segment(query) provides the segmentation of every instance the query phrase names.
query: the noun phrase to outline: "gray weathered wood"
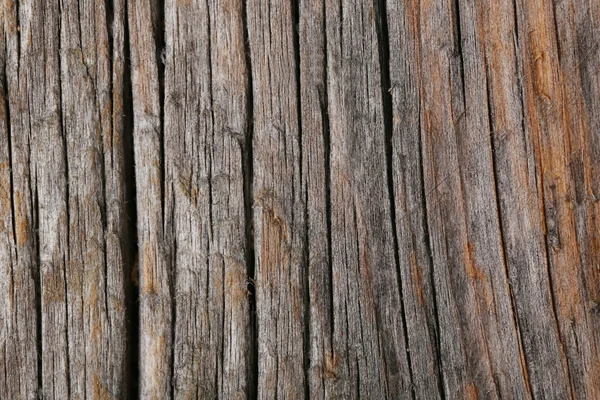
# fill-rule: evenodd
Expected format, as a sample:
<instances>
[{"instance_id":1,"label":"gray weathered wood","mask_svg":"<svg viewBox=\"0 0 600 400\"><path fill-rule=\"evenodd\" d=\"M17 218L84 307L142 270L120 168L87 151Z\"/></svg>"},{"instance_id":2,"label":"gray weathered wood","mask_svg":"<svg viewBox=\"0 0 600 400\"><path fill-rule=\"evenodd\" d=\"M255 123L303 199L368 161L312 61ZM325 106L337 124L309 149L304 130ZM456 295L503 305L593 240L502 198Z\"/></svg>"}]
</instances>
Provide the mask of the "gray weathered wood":
<instances>
[{"instance_id":1,"label":"gray weathered wood","mask_svg":"<svg viewBox=\"0 0 600 400\"><path fill-rule=\"evenodd\" d=\"M169 233L174 272L174 372L173 381L175 398L246 398L249 390L250 358L250 319L245 241L244 188L243 172L247 124L246 106L248 89L242 17L242 1L166 1L165 104L165 170L166 228Z\"/></svg>"},{"instance_id":2,"label":"gray weathered wood","mask_svg":"<svg viewBox=\"0 0 600 400\"><path fill-rule=\"evenodd\" d=\"M396 263L390 195L387 179L386 146L382 84L381 50L376 31L376 20L380 17L372 2L344 1L326 1L327 67L327 85L331 143L331 210L333 318L334 322L333 337L334 361L338 378L335 384L335 396L342 398L406 398L411 396L411 377L404 334L400 287Z\"/></svg>"},{"instance_id":3,"label":"gray weathered wood","mask_svg":"<svg viewBox=\"0 0 600 400\"><path fill-rule=\"evenodd\" d=\"M449 397L492 396L523 398L528 396L528 389L518 355L520 350L507 279L496 201L490 128L487 113L487 95L485 61L479 35L481 22L473 2L461 1L454 4L430 3L420 4L420 30L422 101L421 121L423 166L429 236L433 263L437 310L439 318L440 356L445 395Z\"/></svg>"},{"instance_id":4,"label":"gray weathered wood","mask_svg":"<svg viewBox=\"0 0 600 400\"><path fill-rule=\"evenodd\" d=\"M306 373L309 395L314 398L324 398L331 397L333 393L333 385L338 376L337 367L338 360L333 351L333 312L331 257L331 240L329 184L330 177L329 172L329 125L326 72L325 1L306 0L299 3L299 55L301 115L302 125L302 181L306 212L306 242L305 289L308 293L306 316L308 323L305 334L309 341L309 351L305 355L309 360Z\"/></svg>"},{"instance_id":5,"label":"gray weathered wood","mask_svg":"<svg viewBox=\"0 0 600 400\"><path fill-rule=\"evenodd\" d=\"M126 253L124 156L122 142L122 111L118 103L122 95L123 73L123 4L117 1L109 11L103 1L80 3L74 2L4 1L2 7L6 48L3 54L7 98L4 104L4 121L3 146L9 145L8 174L8 203L2 203L3 215L8 215L4 255L11 256L3 283L12 287L3 308L4 380L2 396L8 398L46 398L123 397L125 392L125 269ZM113 35L109 37L108 15L113 23ZM121 64L111 62L120 55Z\"/></svg>"},{"instance_id":6,"label":"gray weathered wood","mask_svg":"<svg viewBox=\"0 0 600 400\"><path fill-rule=\"evenodd\" d=\"M252 64L253 109L253 190L256 306L258 352L257 356L258 370L258 398L298 398L306 395L304 367L305 348L303 343L305 303L305 198L302 194L301 150L297 79L295 72L297 66L292 1L250 0L247 4L247 23Z\"/></svg>"},{"instance_id":7,"label":"gray weathered wood","mask_svg":"<svg viewBox=\"0 0 600 400\"><path fill-rule=\"evenodd\" d=\"M425 199L433 193L425 193L423 177L421 128L422 124L420 95L422 84L419 70L420 60L419 0L403 2L387 1L387 18L389 33L389 52L390 94L392 98L392 156L395 210L399 260L406 322L415 397L433 399L442 397L439 357L439 332L430 244L428 238Z\"/></svg>"},{"instance_id":8,"label":"gray weathered wood","mask_svg":"<svg viewBox=\"0 0 600 400\"><path fill-rule=\"evenodd\" d=\"M600 396L600 52L600 3L569 0L372 0L0 0L0 399L242 398L496 398L593 399Z\"/></svg>"},{"instance_id":9,"label":"gray weathered wood","mask_svg":"<svg viewBox=\"0 0 600 400\"><path fill-rule=\"evenodd\" d=\"M27 88L24 73L20 73L19 65L27 59L21 55L20 31L28 25L21 26L16 3L4 1L2 5L2 39L0 60L2 65L2 91L0 143L0 221L1 240L0 249L0 288L2 295L0 318L0 364L2 372L0 376L0 398L33 398L37 395L39 371L38 364L38 308L36 304L37 293L36 284L39 278L36 247L33 232L33 205L30 184L29 123L28 119Z\"/></svg>"},{"instance_id":10,"label":"gray weathered wood","mask_svg":"<svg viewBox=\"0 0 600 400\"><path fill-rule=\"evenodd\" d=\"M142 398L157 399L171 397L173 318L172 304L174 291L171 249L168 244L171 238L166 235L165 214L163 151L163 133L161 79L159 72L160 53L159 40L162 35L163 23L158 2L151 0L133 0L128 2L128 23L131 58L131 74L134 120L134 144L137 210L138 263L139 267L139 391Z\"/></svg>"}]
</instances>

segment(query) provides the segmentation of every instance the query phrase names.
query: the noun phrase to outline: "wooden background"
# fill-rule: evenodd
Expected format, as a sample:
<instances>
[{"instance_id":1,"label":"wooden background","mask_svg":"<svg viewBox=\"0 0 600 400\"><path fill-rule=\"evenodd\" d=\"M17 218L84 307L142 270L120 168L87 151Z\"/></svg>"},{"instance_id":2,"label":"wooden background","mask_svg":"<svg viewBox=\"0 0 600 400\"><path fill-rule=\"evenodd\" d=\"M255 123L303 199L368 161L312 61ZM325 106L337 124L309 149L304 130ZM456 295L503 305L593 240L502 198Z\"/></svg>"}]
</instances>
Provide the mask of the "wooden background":
<instances>
[{"instance_id":1,"label":"wooden background","mask_svg":"<svg viewBox=\"0 0 600 400\"><path fill-rule=\"evenodd\" d=\"M0 399L244 399L359 398L368 399L600 399L600 1L591 0L0 0Z\"/></svg>"}]
</instances>

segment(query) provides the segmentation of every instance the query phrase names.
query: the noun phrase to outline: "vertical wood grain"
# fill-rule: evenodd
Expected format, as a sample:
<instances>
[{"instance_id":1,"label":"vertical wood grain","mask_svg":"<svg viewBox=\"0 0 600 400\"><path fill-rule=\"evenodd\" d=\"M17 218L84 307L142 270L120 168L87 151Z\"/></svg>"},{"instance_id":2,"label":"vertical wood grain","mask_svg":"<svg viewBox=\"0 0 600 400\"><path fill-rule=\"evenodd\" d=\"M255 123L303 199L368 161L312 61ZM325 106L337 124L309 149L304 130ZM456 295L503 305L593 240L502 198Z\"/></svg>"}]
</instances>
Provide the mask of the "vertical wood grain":
<instances>
[{"instance_id":1,"label":"vertical wood grain","mask_svg":"<svg viewBox=\"0 0 600 400\"><path fill-rule=\"evenodd\" d=\"M375 4L358 1L327 1L326 6L327 60L327 83L331 136L331 175L332 265L334 329L334 356L339 358L337 368L336 397L406 398L411 396L411 376L408 364L394 242L385 148L386 138L382 92L382 75L376 21L379 16Z\"/></svg>"},{"instance_id":2,"label":"vertical wood grain","mask_svg":"<svg viewBox=\"0 0 600 400\"><path fill-rule=\"evenodd\" d=\"M304 284L305 221L304 200L301 189L301 149L296 64L292 1L267 1L249 0L247 4L247 19L252 72L254 122L253 120L253 186L255 273L258 353L258 398L267 399L272 397L293 398L306 396L305 379L303 371L304 359L303 333L306 328L304 321L305 293Z\"/></svg>"},{"instance_id":3,"label":"vertical wood grain","mask_svg":"<svg viewBox=\"0 0 600 400\"><path fill-rule=\"evenodd\" d=\"M247 125L246 111L248 78L246 70L241 1L168 1L166 5L165 103L166 229L170 229L175 285L173 296L175 302L173 386L175 398L246 398L249 390L250 358L250 325L248 279L245 243L244 179L243 172Z\"/></svg>"},{"instance_id":4,"label":"vertical wood grain","mask_svg":"<svg viewBox=\"0 0 600 400\"><path fill-rule=\"evenodd\" d=\"M28 56L21 49L21 29L28 27L26 19L23 23L16 3L3 1L2 6L2 41L0 57L2 65L2 111L0 141L0 172L0 208L1 212L0 279L2 302L0 318L0 398L31 398L37 396L40 372L38 359L39 329L39 276L36 240L34 233L33 202L30 181L31 173L29 145L29 128L26 74L19 66L25 63Z\"/></svg>"},{"instance_id":5,"label":"vertical wood grain","mask_svg":"<svg viewBox=\"0 0 600 400\"><path fill-rule=\"evenodd\" d=\"M495 398L593 399L600 394L600 211L598 175L600 170L600 5L593 1L555 0L127 0L0 0L0 399L213 398Z\"/></svg>"},{"instance_id":6,"label":"vertical wood grain","mask_svg":"<svg viewBox=\"0 0 600 400\"><path fill-rule=\"evenodd\" d=\"M2 204L3 215L11 216L2 256L9 255L10 261L3 264L3 285L8 284L3 311L2 398L116 398L124 396L126 383L125 274L127 251L122 114L120 100L124 70L122 64L112 63L123 50L123 4L117 1L108 5L103 2L72 2L4 1L3 6L3 67L4 119L3 152L7 167L2 176L9 202Z\"/></svg>"}]
</instances>

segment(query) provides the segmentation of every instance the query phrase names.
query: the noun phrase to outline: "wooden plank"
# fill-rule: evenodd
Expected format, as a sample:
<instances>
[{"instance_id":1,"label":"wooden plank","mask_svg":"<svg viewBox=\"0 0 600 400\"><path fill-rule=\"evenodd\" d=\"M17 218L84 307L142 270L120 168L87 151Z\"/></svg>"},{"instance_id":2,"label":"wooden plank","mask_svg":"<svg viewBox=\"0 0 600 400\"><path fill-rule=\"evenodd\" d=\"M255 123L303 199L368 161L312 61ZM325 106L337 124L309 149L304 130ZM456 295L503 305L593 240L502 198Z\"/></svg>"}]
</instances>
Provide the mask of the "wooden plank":
<instances>
[{"instance_id":1,"label":"wooden plank","mask_svg":"<svg viewBox=\"0 0 600 400\"><path fill-rule=\"evenodd\" d=\"M593 225L586 229L582 237L578 237L578 221L580 229L592 220L597 209L591 196L586 199L585 181L591 182L592 176L582 177L588 169L588 175L594 166L594 159L583 160L582 153L584 146L591 152L595 151L594 141L586 138L589 134L586 127L587 112L581 106L583 99L580 79L587 76L579 68L579 54L573 54L575 47L572 36L574 32L574 7L567 2L558 8L552 3L541 0L518 4L522 19L519 32L522 53L526 115L526 128L534 144L534 150L538 163L538 186L542 195L547 249L555 310L558 326L568 363L567 371L572 383L572 395L577 398L597 396L599 391L598 348L598 321L594 315L592 299L587 288L592 287L597 279L597 271L589 272L594 270L593 251L588 253L595 234L586 234L594 231ZM588 33L593 37L594 31Z\"/></svg>"},{"instance_id":2,"label":"wooden plank","mask_svg":"<svg viewBox=\"0 0 600 400\"><path fill-rule=\"evenodd\" d=\"M310 363L304 364L310 398L327 398L333 395L333 383L338 377L337 366L339 359L333 352L333 308L331 264L331 222L329 218L330 209L329 142L329 118L328 114L326 42L325 21L325 1L306 0L299 3L299 55L301 115L302 125L302 190L306 205L306 263L308 303L306 313L309 347L308 359Z\"/></svg>"},{"instance_id":3,"label":"wooden plank","mask_svg":"<svg viewBox=\"0 0 600 400\"><path fill-rule=\"evenodd\" d=\"M172 348L173 297L172 256L169 245L171 238L165 235L165 211L163 157L163 133L161 79L159 72L160 52L159 41L162 36L161 13L158 2L151 0L134 0L127 3L129 36L131 57L131 77L133 98L135 174L136 180L138 255L139 275L139 392L141 397L150 399L171 398L172 394L171 382L173 353Z\"/></svg>"},{"instance_id":4,"label":"wooden plank","mask_svg":"<svg viewBox=\"0 0 600 400\"><path fill-rule=\"evenodd\" d=\"M420 33L419 24L419 0L403 2L387 1L387 15L389 46L390 93L392 98L392 131L394 194L398 248L403 297L415 397L433 399L443 397L439 362L439 336L434 281L426 216L425 197L433 193L425 193L423 177L421 131Z\"/></svg>"},{"instance_id":5,"label":"wooden plank","mask_svg":"<svg viewBox=\"0 0 600 400\"><path fill-rule=\"evenodd\" d=\"M0 288L2 298L0 313L0 398L36 398L38 391L39 366L37 354L38 350L39 318L36 308L37 286L39 279L33 216L33 205L30 181L31 172L29 160L29 130L27 92L25 68L19 68L20 64L26 65L28 48L21 49L21 29L27 32L28 18L22 21L16 3L3 1L2 6L2 35L0 57L2 81L1 85L0 154Z\"/></svg>"},{"instance_id":6,"label":"wooden plank","mask_svg":"<svg viewBox=\"0 0 600 400\"><path fill-rule=\"evenodd\" d=\"M18 367L4 374L7 398L32 398L39 395L45 398L90 397L122 397L125 391L125 292L124 287L126 242L122 138L118 126L123 118L120 109L114 116L111 90L118 94L123 89L112 81L113 72L122 84L123 66L113 68L111 50L114 46L108 32L108 17L114 22L116 36L123 30L122 13L115 18L103 2L53 4L23 1L18 4L5 2L4 30L8 35L6 43L8 97L4 116L11 115L5 143L9 146L9 186L11 203L2 210L12 211L10 250L3 254L11 255L9 284L12 288L7 296L6 340L4 350L7 371L13 357ZM13 340L20 336L19 341L29 349L19 351ZM114 50L122 53L122 39ZM12 304L16 298L20 302L17 310ZM117 12L123 4L116 2Z\"/></svg>"},{"instance_id":7,"label":"wooden plank","mask_svg":"<svg viewBox=\"0 0 600 400\"><path fill-rule=\"evenodd\" d=\"M264 1L252 0L247 2L247 22L251 57L254 119L253 130L253 188L256 310L258 343L258 398L297 398L306 396L305 379L303 372L305 351L303 342L305 297L304 281L305 221L304 201L301 183L301 151L298 96L294 34L291 1Z\"/></svg>"},{"instance_id":8,"label":"wooden plank","mask_svg":"<svg viewBox=\"0 0 600 400\"><path fill-rule=\"evenodd\" d=\"M440 353L446 397L464 397L476 395L525 398L529 395L525 377L519 361L519 344L508 287L496 201L489 122L486 110L487 104L486 74L480 34L482 21L478 19L475 4L469 1L460 1L453 5L422 3L420 11L421 40L422 120L423 161L426 193L434 193L426 201L434 270L441 341Z\"/></svg>"},{"instance_id":9,"label":"wooden plank","mask_svg":"<svg viewBox=\"0 0 600 400\"><path fill-rule=\"evenodd\" d=\"M573 387L577 398L591 398L600 396L599 370L591 366L600 363L600 322L597 311L597 304L600 299L600 205L597 197L600 160L600 141L598 135L598 113L600 86L597 63L589 62L587 57L598 60L600 41L597 16L600 9L592 3L581 6L570 0L556 5L553 9L563 101L563 119L564 123L563 134L566 138L565 156L570 177L569 190L564 199L567 206L574 214L575 223L574 238L577 242L581 261L581 270L577 271L577 276L580 299L568 294L569 319L563 322L561 327L565 333L570 372L573 376ZM573 290L574 283L570 283L569 291Z\"/></svg>"},{"instance_id":10,"label":"wooden plank","mask_svg":"<svg viewBox=\"0 0 600 400\"><path fill-rule=\"evenodd\" d=\"M123 171L117 170L123 162L118 135L115 143L112 129L110 48L108 35L106 6L103 1L85 2L70 0L62 2L60 12L60 87L62 135L65 147L65 175L67 182L68 243L67 266L65 272L66 296L69 395L76 398L109 396L113 397L122 395L124 382L122 378L125 358L124 311L124 278L123 231L119 225L124 217ZM116 145L116 172L110 160L115 159L111 149ZM107 212L108 201L112 201L112 212ZM108 190L117 198L106 198ZM109 260L107 247L110 243L111 248ZM108 230L110 214L112 230Z\"/></svg>"},{"instance_id":11,"label":"wooden plank","mask_svg":"<svg viewBox=\"0 0 600 400\"><path fill-rule=\"evenodd\" d=\"M246 104L248 91L242 19L242 1L216 1L207 2L166 2L165 102L166 226L173 241L172 255L175 268L174 398L247 398L250 369L250 321L245 241L243 159L247 126Z\"/></svg>"},{"instance_id":12,"label":"wooden plank","mask_svg":"<svg viewBox=\"0 0 600 400\"><path fill-rule=\"evenodd\" d=\"M23 100L28 103L29 126L31 175L34 209L34 225L38 232L38 259L40 271L41 301L41 391L50 398L68 398L72 389L69 380L69 358L71 354L68 343L68 301L67 274L69 251L69 215L68 208L66 139L62 131L60 71L60 16L58 4L31 1L19 4L21 27L21 38L32 38L22 49L20 68L26 69L27 91ZM74 394L82 393L82 387L75 387ZM80 368L79 359L74 362ZM74 352L80 349L73 347Z\"/></svg>"},{"instance_id":13,"label":"wooden plank","mask_svg":"<svg viewBox=\"0 0 600 400\"><path fill-rule=\"evenodd\" d=\"M408 365L394 243L390 198L387 176L384 117L379 43L376 31L376 18L380 17L373 3L347 0L326 2L327 64L327 86L331 136L331 219L334 340L334 362L338 379L335 383L335 396L342 398L407 398L411 396L411 377Z\"/></svg>"},{"instance_id":14,"label":"wooden plank","mask_svg":"<svg viewBox=\"0 0 600 400\"><path fill-rule=\"evenodd\" d=\"M523 347L522 362L528 374L533 398L569 398L571 384L564 368L566 361L556 323L553 306L544 235L543 213L540 207L542 199L537 184L537 160L533 151L535 144L531 139L524 124L523 90L521 78L522 62L518 55L519 47L518 17L512 1L489 2L488 11L482 14L482 21L489 21L485 34L485 43L491 124L494 141L495 167L505 252L511 290Z\"/></svg>"}]
</instances>

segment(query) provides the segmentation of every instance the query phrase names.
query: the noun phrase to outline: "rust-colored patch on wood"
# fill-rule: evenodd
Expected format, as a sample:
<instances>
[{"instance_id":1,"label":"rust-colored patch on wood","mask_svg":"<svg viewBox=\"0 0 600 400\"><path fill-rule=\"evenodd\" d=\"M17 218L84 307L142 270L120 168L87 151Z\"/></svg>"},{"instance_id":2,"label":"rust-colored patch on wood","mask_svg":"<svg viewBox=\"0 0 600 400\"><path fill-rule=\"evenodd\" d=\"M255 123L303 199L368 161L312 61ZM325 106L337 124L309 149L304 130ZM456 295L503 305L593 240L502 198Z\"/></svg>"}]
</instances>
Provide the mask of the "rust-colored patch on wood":
<instances>
[{"instance_id":1,"label":"rust-colored patch on wood","mask_svg":"<svg viewBox=\"0 0 600 400\"><path fill-rule=\"evenodd\" d=\"M237 307L247 299L249 293L247 285L248 283L248 278L242 263L232 257L226 257L225 262L225 291L233 304L234 307Z\"/></svg>"},{"instance_id":2,"label":"rust-colored patch on wood","mask_svg":"<svg viewBox=\"0 0 600 400\"><path fill-rule=\"evenodd\" d=\"M90 288L90 290L87 297L87 305L89 306L93 306L97 304L98 300L98 295L97 284L92 284Z\"/></svg>"},{"instance_id":3,"label":"rust-colored patch on wood","mask_svg":"<svg viewBox=\"0 0 600 400\"><path fill-rule=\"evenodd\" d=\"M28 242L29 238L29 222L27 217L23 211L26 208L24 204L23 197L21 192L17 190L14 194L15 205L15 209L16 239L18 246L23 246Z\"/></svg>"},{"instance_id":4,"label":"rust-colored patch on wood","mask_svg":"<svg viewBox=\"0 0 600 400\"><path fill-rule=\"evenodd\" d=\"M104 384L101 382L96 373L94 373L93 376L93 388L94 398L100 400L109 400L112 398L110 394Z\"/></svg>"},{"instance_id":5,"label":"rust-colored patch on wood","mask_svg":"<svg viewBox=\"0 0 600 400\"><path fill-rule=\"evenodd\" d=\"M108 152L112 152L112 145L113 137L112 139L113 134L111 129L105 129L103 137L104 151ZM106 102L102 109L102 121L110 121L112 116L112 108L110 102Z\"/></svg>"},{"instance_id":6,"label":"rust-colored patch on wood","mask_svg":"<svg viewBox=\"0 0 600 400\"><path fill-rule=\"evenodd\" d=\"M194 179L190 178L184 178L183 176L179 176L178 181L180 189L183 193L185 197L189 199L192 204L196 205L198 204L199 190L197 184Z\"/></svg>"},{"instance_id":7,"label":"rust-colored patch on wood","mask_svg":"<svg viewBox=\"0 0 600 400\"><path fill-rule=\"evenodd\" d=\"M8 287L9 305L10 311L14 311L14 281L12 275L8 275Z\"/></svg>"},{"instance_id":8,"label":"rust-colored patch on wood","mask_svg":"<svg viewBox=\"0 0 600 400\"><path fill-rule=\"evenodd\" d=\"M486 275L483 269L475 263L474 258L474 246L472 242L467 242L465 250L465 265L468 277L471 281L476 282L484 282L486 279Z\"/></svg>"},{"instance_id":9,"label":"rust-colored patch on wood","mask_svg":"<svg viewBox=\"0 0 600 400\"><path fill-rule=\"evenodd\" d=\"M10 165L8 161L0 163L0 173L3 179L0 179L0 220L5 219L9 214L11 209L10 204L11 201L10 196L11 193L9 176L10 172Z\"/></svg>"},{"instance_id":10,"label":"rust-colored patch on wood","mask_svg":"<svg viewBox=\"0 0 600 400\"><path fill-rule=\"evenodd\" d=\"M472 242L467 242L465 252L465 258L466 256L465 264L467 275L469 279L473 284L479 295L482 296L485 303L486 309L491 311L495 309L495 302L493 292L490 286L490 283L484 269L475 262L474 251L474 246Z\"/></svg>"},{"instance_id":11,"label":"rust-colored patch on wood","mask_svg":"<svg viewBox=\"0 0 600 400\"><path fill-rule=\"evenodd\" d=\"M65 299L65 293L63 273L62 271L52 271L44 274L42 278L42 290L43 294L42 299L43 305L41 306L45 307L53 304L64 303Z\"/></svg>"},{"instance_id":12,"label":"rust-colored patch on wood","mask_svg":"<svg viewBox=\"0 0 600 400\"><path fill-rule=\"evenodd\" d=\"M160 335L157 340L155 349L154 354L157 358L157 359L162 358L165 352L165 339L164 335Z\"/></svg>"},{"instance_id":13,"label":"rust-colored patch on wood","mask_svg":"<svg viewBox=\"0 0 600 400\"><path fill-rule=\"evenodd\" d=\"M262 241L261 254L262 262L261 275L263 282L273 287L276 283L276 276L278 269L285 270L288 266L290 248L287 240L286 223L273 209L268 209L263 206L262 215L261 233Z\"/></svg>"},{"instance_id":14,"label":"rust-colored patch on wood","mask_svg":"<svg viewBox=\"0 0 600 400\"><path fill-rule=\"evenodd\" d=\"M337 380L339 376L338 372L338 368L341 360L339 356L334 353L333 356L329 353L324 359L324 370L323 372L326 379Z\"/></svg>"},{"instance_id":15,"label":"rust-colored patch on wood","mask_svg":"<svg viewBox=\"0 0 600 400\"><path fill-rule=\"evenodd\" d=\"M478 390L475 384L473 383L468 383L465 388L465 393L466 399L471 400L477 400L479 399Z\"/></svg>"},{"instance_id":16,"label":"rust-colored patch on wood","mask_svg":"<svg viewBox=\"0 0 600 400\"><path fill-rule=\"evenodd\" d=\"M142 289L142 294L155 294L157 293L155 272L156 268L156 251L155 246L150 243L145 243L142 254L142 273L141 280L143 284Z\"/></svg>"},{"instance_id":17,"label":"rust-colored patch on wood","mask_svg":"<svg viewBox=\"0 0 600 400\"><path fill-rule=\"evenodd\" d=\"M413 250L410 254L410 261L413 280L414 289L417 295L417 299L420 306L424 305L424 294L422 285L422 281L423 267L419 266L416 259L416 255Z\"/></svg>"}]
</instances>

